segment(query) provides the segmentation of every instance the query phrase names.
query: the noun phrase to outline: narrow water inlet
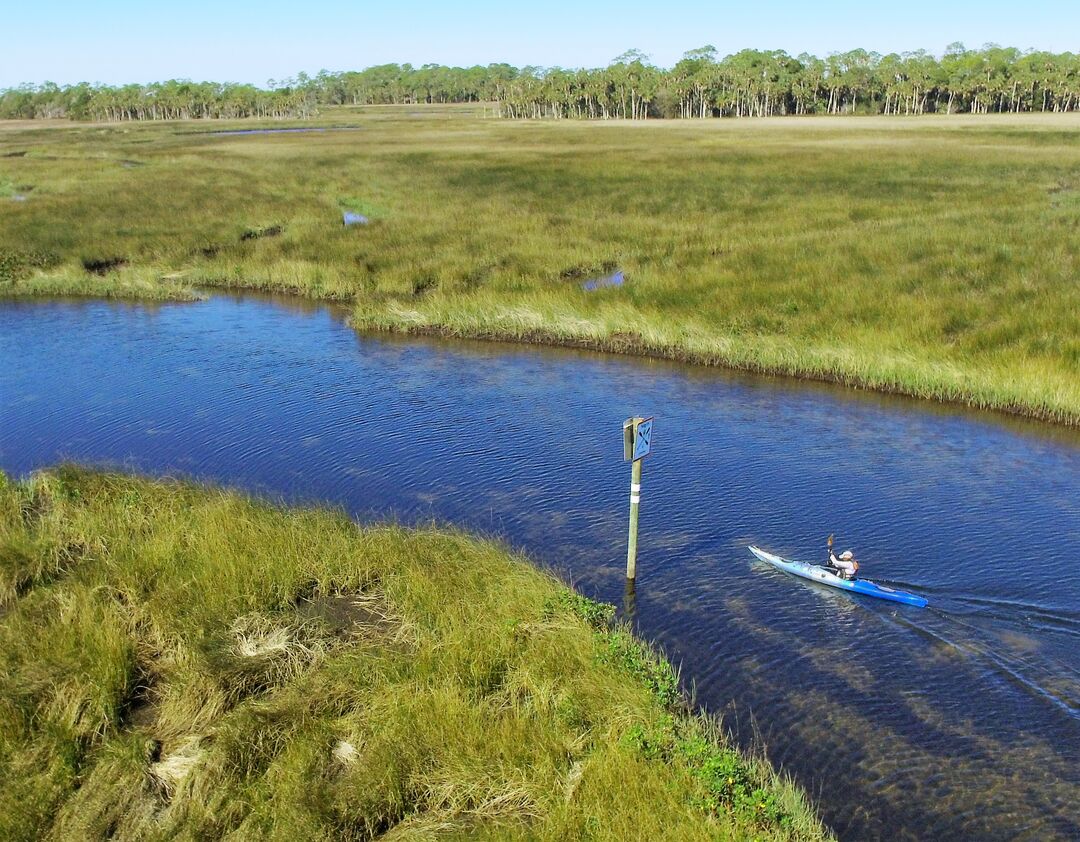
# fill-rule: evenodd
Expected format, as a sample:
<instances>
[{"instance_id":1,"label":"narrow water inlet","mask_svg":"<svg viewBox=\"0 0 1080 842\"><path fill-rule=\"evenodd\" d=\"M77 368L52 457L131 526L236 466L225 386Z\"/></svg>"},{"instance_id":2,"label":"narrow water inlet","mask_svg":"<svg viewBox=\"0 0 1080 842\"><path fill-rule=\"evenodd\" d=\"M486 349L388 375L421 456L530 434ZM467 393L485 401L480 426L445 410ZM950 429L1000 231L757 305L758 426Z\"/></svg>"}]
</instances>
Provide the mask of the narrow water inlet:
<instances>
[{"instance_id":1,"label":"narrow water inlet","mask_svg":"<svg viewBox=\"0 0 1080 842\"><path fill-rule=\"evenodd\" d=\"M227 136L262 135L318 133L357 131L362 130L362 126L331 126L327 127L288 127L215 130L196 132L178 132L182 134L202 134L222 137Z\"/></svg>"}]
</instances>

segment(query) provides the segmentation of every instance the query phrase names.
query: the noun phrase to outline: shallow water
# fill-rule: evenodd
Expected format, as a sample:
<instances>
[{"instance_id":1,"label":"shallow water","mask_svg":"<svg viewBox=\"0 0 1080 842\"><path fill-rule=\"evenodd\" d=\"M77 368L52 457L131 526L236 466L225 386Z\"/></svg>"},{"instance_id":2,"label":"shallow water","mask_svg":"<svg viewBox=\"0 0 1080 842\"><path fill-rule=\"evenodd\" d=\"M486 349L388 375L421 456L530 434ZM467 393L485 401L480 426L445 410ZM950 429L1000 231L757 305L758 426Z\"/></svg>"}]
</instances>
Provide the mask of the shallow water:
<instances>
[{"instance_id":1,"label":"shallow water","mask_svg":"<svg viewBox=\"0 0 1080 842\"><path fill-rule=\"evenodd\" d=\"M367 225L370 221L368 217L360 213L349 211L344 211L342 215L343 217L343 225L347 226L360 225Z\"/></svg>"},{"instance_id":2,"label":"shallow water","mask_svg":"<svg viewBox=\"0 0 1080 842\"><path fill-rule=\"evenodd\" d=\"M335 127L298 127L276 128L258 128L202 131L194 133L218 136L271 135L280 134L321 133L359 130L361 127L351 126L337 126Z\"/></svg>"},{"instance_id":3,"label":"shallow water","mask_svg":"<svg viewBox=\"0 0 1080 842\"><path fill-rule=\"evenodd\" d=\"M628 609L644 634L664 645L701 703L720 715L746 746L763 742L771 759L796 776L818 803L826 820L844 839L1080 838L1080 435L1074 431L788 380L742 376L680 365L562 350L356 335L329 309L297 302L217 297L199 304L158 306L60 302L0 304L0 467L16 475L66 459L193 475L295 500L330 500L362 518L450 521L497 535L571 577L580 590ZM752 559L744 547L752 542L793 558L820 559L828 532L858 551L866 577L922 594L932 603L922 610L837 592L795 579ZM654 451L644 464L638 585L633 596L623 593L629 467L621 461L621 422L631 414L655 415Z\"/></svg>"},{"instance_id":4,"label":"shallow water","mask_svg":"<svg viewBox=\"0 0 1080 842\"><path fill-rule=\"evenodd\" d=\"M622 286L625 281L625 276L623 270L619 270L609 274L589 279L580 285L584 291L593 291L610 287Z\"/></svg>"}]
</instances>

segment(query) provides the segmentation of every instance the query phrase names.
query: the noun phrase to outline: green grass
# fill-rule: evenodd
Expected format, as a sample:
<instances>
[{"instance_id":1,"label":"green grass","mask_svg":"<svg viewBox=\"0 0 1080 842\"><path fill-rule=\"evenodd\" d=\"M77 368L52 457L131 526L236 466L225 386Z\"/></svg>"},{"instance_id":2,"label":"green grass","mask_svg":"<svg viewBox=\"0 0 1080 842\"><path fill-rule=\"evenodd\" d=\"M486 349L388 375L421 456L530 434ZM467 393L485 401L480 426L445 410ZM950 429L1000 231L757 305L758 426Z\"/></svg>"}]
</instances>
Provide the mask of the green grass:
<instances>
[{"instance_id":1,"label":"green grass","mask_svg":"<svg viewBox=\"0 0 1080 842\"><path fill-rule=\"evenodd\" d=\"M222 138L195 132L198 124L0 127L0 157L0 179L33 187L25 202L0 205L0 293L22 295L85 287L84 261L127 258L116 278L118 294L172 296L182 287L156 279L179 271L190 287L247 287L354 301L357 327L572 344L801 376L1009 411L1075 425L1080 419L1080 119L1078 115L767 120L586 124L577 122L519 123L480 119L461 110L343 109L318 121L357 124L358 131ZM589 293L579 289L582 276L612 264L625 269L626 286ZM370 211L372 225L344 229L340 210ZM278 228L281 234L244 239L244 232ZM139 286L120 287L124 270L141 279ZM49 254L56 265L32 266L34 254Z\"/></svg>"},{"instance_id":2,"label":"green grass","mask_svg":"<svg viewBox=\"0 0 1080 842\"><path fill-rule=\"evenodd\" d=\"M670 664L612 620L613 608L585 598L497 545L436 528L359 527L339 513L277 508L225 491L64 467L15 484L0 475L0 838L25 839L279 838L284 839L456 838L531 839L823 839L824 832L800 793L767 766L726 746L712 723L687 711Z\"/></svg>"},{"instance_id":3,"label":"green grass","mask_svg":"<svg viewBox=\"0 0 1080 842\"><path fill-rule=\"evenodd\" d=\"M370 220L381 218L387 216L388 212L383 208L379 207L364 199L353 197L343 197L339 203L342 210L364 215Z\"/></svg>"}]
</instances>

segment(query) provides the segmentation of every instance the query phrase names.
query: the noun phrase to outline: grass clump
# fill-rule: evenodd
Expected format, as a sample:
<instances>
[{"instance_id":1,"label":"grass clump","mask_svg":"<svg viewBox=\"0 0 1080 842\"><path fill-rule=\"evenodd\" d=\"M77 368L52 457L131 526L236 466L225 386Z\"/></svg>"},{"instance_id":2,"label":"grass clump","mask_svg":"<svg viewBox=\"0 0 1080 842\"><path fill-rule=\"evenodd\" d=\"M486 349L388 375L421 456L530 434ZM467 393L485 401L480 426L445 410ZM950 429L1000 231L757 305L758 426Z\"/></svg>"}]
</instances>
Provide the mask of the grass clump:
<instances>
[{"instance_id":1,"label":"grass clump","mask_svg":"<svg viewBox=\"0 0 1080 842\"><path fill-rule=\"evenodd\" d=\"M660 760L666 763L681 762L689 768L697 788L696 802L700 808L712 814L733 816L744 822L754 823L763 828L791 828L795 818L785 809L781 796L763 783L751 764L737 751L724 745L711 724L704 720L678 720L668 717L651 729L637 724L627 731L624 741L649 760Z\"/></svg>"},{"instance_id":2,"label":"grass clump","mask_svg":"<svg viewBox=\"0 0 1080 842\"><path fill-rule=\"evenodd\" d=\"M58 253L46 251L24 250L9 248L0 248L0 282L13 282L27 278L36 270L45 270L54 268L62 262Z\"/></svg>"},{"instance_id":3,"label":"grass clump","mask_svg":"<svg viewBox=\"0 0 1080 842\"><path fill-rule=\"evenodd\" d=\"M9 270L5 273L4 255L0 252L0 296L13 298L76 297L146 301L193 301L204 299L205 295L183 282L182 278L163 276L156 272L134 267L101 273L88 271L79 266L62 266L50 271L35 270L23 257L17 256Z\"/></svg>"},{"instance_id":4,"label":"grass clump","mask_svg":"<svg viewBox=\"0 0 1080 842\"><path fill-rule=\"evenodd\" d=\"M284 231L284 227L280 225L271 225L255 228L251 228L244 230L240 236L240 240L243 242L265 238L280 236Z\"/></svg>"},{"instance_id":5,"label":"grass clump","mask_svg":"<svg viewBox=\"0 0 1080 842\"><path fill-rule=\"evenodd\" d=\"M613 620L613 607L589 600L496 545L448 530L358 526L333 511L279 509L230 492L64 467L17 483L0 476L0 836L12 840L38 838L121 839L259 837L301 838L704 839L822 839L826 835L799 793L761 761L748 759L727 746L711 724L687 711L670 664Z\"/></svg>"}]
</instances>

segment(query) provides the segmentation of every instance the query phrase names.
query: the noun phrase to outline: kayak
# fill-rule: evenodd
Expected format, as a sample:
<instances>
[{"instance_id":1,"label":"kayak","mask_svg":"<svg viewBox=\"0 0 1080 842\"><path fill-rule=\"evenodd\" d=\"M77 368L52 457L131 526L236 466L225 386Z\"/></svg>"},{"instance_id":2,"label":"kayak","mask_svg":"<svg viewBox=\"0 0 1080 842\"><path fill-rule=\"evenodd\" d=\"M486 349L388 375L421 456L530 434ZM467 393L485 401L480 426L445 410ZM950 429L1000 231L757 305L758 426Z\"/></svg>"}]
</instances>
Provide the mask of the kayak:
<instances>
[{"instance_id":1,"label":"kayak","mask_svg":"<svg viewBox=\"0 0 1080 842\"><path fill-rule=\"evenodd\" d=\"M924 607L929 603L925 598L908 592L897 590L862 579L848 580L837 575L827 567L798 561L793 561L774 555L754 546L749 546L750 551L758 558L781 570L821 584L869 596L893 601L918 607Z\"/></svg>"}]
</instances>

